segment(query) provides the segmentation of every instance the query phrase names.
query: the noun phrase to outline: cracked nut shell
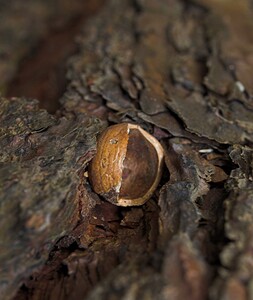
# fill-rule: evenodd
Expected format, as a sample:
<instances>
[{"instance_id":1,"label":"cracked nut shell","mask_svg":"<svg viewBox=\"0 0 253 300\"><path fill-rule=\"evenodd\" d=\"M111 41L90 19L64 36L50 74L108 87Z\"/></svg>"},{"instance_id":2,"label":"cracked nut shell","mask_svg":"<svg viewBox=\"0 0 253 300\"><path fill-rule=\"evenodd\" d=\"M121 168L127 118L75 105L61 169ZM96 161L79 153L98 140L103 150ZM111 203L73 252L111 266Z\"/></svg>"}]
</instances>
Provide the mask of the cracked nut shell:
<instances>
[{"instance_id":1,"label":"cracked nut shell","mask_svg":"<svg viewBox=\"0 0 253 300\"><path fill-rule=\"evenodd\" d=\"M131 206L142 205L150 198L157 187L161 177L163 160L164 155L162 146L154 137L137 125L127 123L123 123L108 127L99 138L97 146L97 152L90 165L89 170L89 179L95 192L103 196L108 201L119 206Z\"/></svg>"}]
</instances>

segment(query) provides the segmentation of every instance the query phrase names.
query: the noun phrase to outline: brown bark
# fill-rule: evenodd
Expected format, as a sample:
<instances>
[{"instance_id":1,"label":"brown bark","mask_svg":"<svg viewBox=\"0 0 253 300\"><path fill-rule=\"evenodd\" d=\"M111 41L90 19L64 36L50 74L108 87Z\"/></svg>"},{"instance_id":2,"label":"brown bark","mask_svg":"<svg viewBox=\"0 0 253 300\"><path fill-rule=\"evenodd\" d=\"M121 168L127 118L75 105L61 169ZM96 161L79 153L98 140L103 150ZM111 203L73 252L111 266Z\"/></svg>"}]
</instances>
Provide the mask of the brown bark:
<instances>
[{"instance_id":1,"label":"brown bark","mask_svg":"<svg viewBox=\"0 0 253 300\"><path fill-rule=\"evenodd\" d=\"M69 81L58 111L54 116L38 108L37 102L23 98L8 99L0 98L0 161L0 290L5 299L197 299L249 299L253 297L252 287L253 273L252 269L253 169L253 134L252 75L253 6L249 0L236 1L206 0L185 1L171 0L112 0L107 2L102 10L86 24L79 38L79 51L69 62L67 76ZM150 201L141 207L121 208L108 203L92 191L87 176L87 167L96 150L96 137L107 125L122 122L138 123L161 141L165 152L165 164L163 176L158 189Z\"/></svg>"}]
</instances>

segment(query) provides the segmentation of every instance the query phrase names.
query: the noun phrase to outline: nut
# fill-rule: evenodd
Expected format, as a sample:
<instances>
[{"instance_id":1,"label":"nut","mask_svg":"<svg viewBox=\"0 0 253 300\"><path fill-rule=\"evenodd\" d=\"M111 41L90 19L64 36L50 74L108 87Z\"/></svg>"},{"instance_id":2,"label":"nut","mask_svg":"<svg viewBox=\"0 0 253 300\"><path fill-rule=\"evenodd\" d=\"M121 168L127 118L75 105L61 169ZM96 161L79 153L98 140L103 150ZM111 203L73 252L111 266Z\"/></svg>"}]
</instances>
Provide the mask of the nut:
<instances>
[{"instance_id":1,"label":"nut","mask_svg":"<svg viewBox=\"0 0 253 300\"><path fill-rule=\"evenodd\" d=\"M95 192L101 195L108 201L119 206L129 206L142 205L150 198L157 187L161 177L163 160L164 155L162 146L156 139L139 126L127 123L123 123L108 127L99 138L97 146L97 152L90 165L89 170L89 178L92 186Z\"/></svg>"}]
</instances>

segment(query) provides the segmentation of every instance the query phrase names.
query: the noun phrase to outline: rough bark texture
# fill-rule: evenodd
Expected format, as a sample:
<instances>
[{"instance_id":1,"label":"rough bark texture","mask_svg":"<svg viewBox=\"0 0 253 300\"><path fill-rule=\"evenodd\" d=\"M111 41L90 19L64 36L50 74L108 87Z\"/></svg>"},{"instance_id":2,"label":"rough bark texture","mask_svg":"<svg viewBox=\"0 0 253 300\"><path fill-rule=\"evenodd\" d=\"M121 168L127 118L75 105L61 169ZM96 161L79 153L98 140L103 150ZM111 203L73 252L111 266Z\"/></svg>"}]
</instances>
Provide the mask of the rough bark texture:
<instances>
[{"instance_id":1,"label":"rough bark texture","mask_svg":"<svg viewBox=\"0 0 253 300\"><path fill-rule=\"evenodd\" d=\"M69 59L67 77L69 82L60 101L60 108L54 116L38 108L38 102L24 98L0 99L0 294L6 299L185 299L253 299L252 247L253 243L253 76L253 3L249 0L190 0L109 0L96 16L90 19L79 36L79 51ZM141 207L120 208L106 202L91 190L86 167L96 151L96 137L107 125L121 122L138 123L161 141L165 152L165 164L163 176L158 189L150 201ZM24 44L20 41L13 24L9 29L1 28L6 39L5 47L10 49L10 58L7 62L0 55L0 74L9 74L2 82L6 87L15 72L13 67L24 53ZM52 6L38 0L36 5L43 5L48 15L53 14ZM12 5L4 5L0 2L3 16L8 16ZM40 30L34 30L35 39L40 38ZM33 47L34 42L25 48Z\"/></svg>"}]
</instances>

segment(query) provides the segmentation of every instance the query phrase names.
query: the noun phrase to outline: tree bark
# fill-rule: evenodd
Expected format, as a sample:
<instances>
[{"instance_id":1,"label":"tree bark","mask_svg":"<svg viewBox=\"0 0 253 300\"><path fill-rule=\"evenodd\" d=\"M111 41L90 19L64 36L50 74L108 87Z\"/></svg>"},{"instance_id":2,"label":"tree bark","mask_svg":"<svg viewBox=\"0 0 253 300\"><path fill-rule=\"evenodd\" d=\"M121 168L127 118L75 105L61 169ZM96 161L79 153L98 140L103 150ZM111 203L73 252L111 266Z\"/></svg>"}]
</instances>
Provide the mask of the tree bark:
<instances>
[{"instance_id":1,"label":"tree bark","mask_svg":"<svg viewBox=\"0 0 253 300\"><path fill-rule=\"evenodd\" d=\"M38 107L38 102L24 98L0 99L0 268L0 291L5 299L170 299L253 299L252 243L253 197L253 101L252 75L253 65L253 6L251 1L187 0L110 0L101 11L87 23L79 37L79 51L69 59L67 77L68 83L57 113L53 115ZM159 187L152 198L144 206L129 208L116 207L94 193L89 183L87 168L96 151L96 138L108 125L121 122L137 123L161 141L165 152L165 167Z\"/></svg>"}]
</instances>

